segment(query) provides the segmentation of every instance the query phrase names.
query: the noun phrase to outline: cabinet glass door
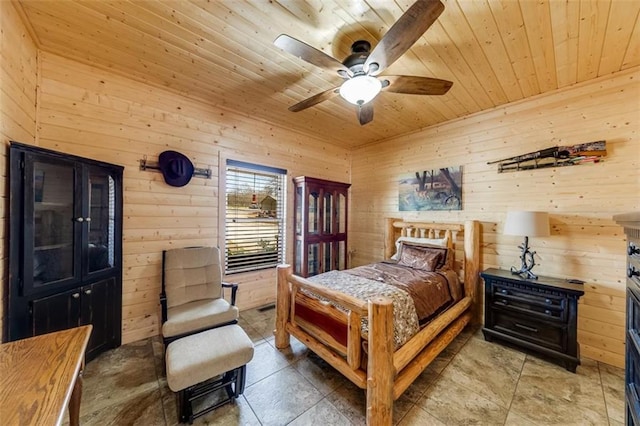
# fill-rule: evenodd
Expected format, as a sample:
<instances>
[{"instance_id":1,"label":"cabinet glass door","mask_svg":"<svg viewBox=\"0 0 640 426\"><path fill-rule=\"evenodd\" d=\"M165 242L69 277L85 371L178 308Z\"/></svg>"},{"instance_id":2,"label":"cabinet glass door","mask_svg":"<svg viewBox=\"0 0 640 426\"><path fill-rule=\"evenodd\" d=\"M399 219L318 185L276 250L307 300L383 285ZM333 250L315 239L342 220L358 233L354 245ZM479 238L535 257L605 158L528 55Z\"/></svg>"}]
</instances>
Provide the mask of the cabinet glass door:
<instances>
[{"instance_id":1,"label":"cabinet glass door","mask_svg":"<svg viewBox=\"0 0 640 426\"><path fill-rule=\"evenodd\" d=\"M334 261L333 244L331 243L323 243L323 254L324 258L323 265L323 272L326 272L335 269L334 265Z\"/></svg>"},{"instance_id":2,"label":"cabinet glass door","mask_svg":"<svg viewBox=\"0 0 640 426\"><path fill-rule=\"evenodd\" d=\"M298 186L295 190L295 232L297 236L302 235L303 231L303 224L302 219L303 221L303 190L302 186Z\"/></svg>"},{"instance_id":3,"label":"cabinet glass door","mask_svg":"<svg viewBox=\"0 0 640 426\"><path fill-rule=\"evenodd\" d=\"M325 192L324 197L324 227L323 234L333 234L333 194L330 192Z\"/></svg>"},{"instance_id":4,"label":"cabinet glass door","mask_svg":"<svg viewBox=\"0 0 640 426\"><path fill-rule=\"evenodd\" d=\"M303 245L301 240L296 240L295 243L295 256L294 273L298 275L304 274L303 273L302 269L303 251Z\"/></svg>"},{"instance_id":5,"label":"cabinet glass door","mask_svg":"<svg viewBox=\"0 0 640 426\"><path fill-rule=\"evenodd\" d=\"M308 234L319 234L319 223L320 207L319 205L320 201L318 192L310 192L308 198L308 213L307 211L308 219Z\"/></svg>"},{"instance_id":6,"label":"cabinet glass door","mask_svg":"<svg viewBox=\"0 0 640 426\"><path fill-rule=\"evenodd\" d=\"M55 162L40 161L36 155L25 160L25 176L27 180L24 195L25 199L24 258L24 294L33 293L45 287L53 285L59 286L66 285L65 281L77 279L79 274L77 262L77 248L80 240L76 224L78 209L74 202L77 179L77 171L73 163L61 161Z\"/></svg>"},{"instance_id":7,"label":"cabinet glass door","mask_svg":"<svg viewBox=\"0 0 640 426\"><path fill-rule=\"evenodd\" d=\"M316 275L320 272L320 244L316 243L317 244L308 244L308 251L307 256L308 260L307 265L307 276L311 276Z\"/></svg>"},{"instance_id":8,"label":"cabinet glass door","mask_svg":"<svg viewBox=\"0 0 640 426\"><path fill-rule=\"evenodd\" d=\"M336 203L337 219L337 228L336 233L346 233L346 214L347 210L346 199L346 195L343 193L339 193L337 197Z\"/></svg>"},{"instance_id":9,"label":"cabinet glass door","mask_svg":"<svg viewBox=\"0 0 640 426\"><path fill-rule=\"evenodd\" d=\"M89 199L87 216L84 220L88 229L88 240L87 271L90 273L114 267L115 257L115 219L116 213L115 209L116 199L115 178L103 169L90 168L88 181Z\"/></svg>"}]
</instances>

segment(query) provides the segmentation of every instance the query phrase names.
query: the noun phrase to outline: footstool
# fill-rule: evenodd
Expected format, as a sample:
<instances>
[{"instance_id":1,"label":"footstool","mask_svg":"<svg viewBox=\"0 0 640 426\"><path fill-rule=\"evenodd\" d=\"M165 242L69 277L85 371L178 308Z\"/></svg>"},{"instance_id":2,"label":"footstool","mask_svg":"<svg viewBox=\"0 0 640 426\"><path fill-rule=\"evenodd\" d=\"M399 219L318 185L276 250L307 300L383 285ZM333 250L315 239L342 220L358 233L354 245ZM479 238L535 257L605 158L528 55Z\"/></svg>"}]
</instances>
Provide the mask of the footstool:
<instances>
[{"instance_id":1,"label":"footstool","mask_svg":"<svg viewBox=\"0 0 640 426\"><path fill-rule=\"evenodd\" d=\"M166 349L166 373L168 386L174 392L178 392L178 401L179 421L192 423L193 419L209 412L229 402L233 402L244 391L246 371L246 364L252 359L254 351L252 342L241 327L235 324L212 329L178 339L170 343ZM213 405L194 413L192 403L196 400L208 395L222 388L226 391L228 397Z\"/></svg>"}]
</instances>

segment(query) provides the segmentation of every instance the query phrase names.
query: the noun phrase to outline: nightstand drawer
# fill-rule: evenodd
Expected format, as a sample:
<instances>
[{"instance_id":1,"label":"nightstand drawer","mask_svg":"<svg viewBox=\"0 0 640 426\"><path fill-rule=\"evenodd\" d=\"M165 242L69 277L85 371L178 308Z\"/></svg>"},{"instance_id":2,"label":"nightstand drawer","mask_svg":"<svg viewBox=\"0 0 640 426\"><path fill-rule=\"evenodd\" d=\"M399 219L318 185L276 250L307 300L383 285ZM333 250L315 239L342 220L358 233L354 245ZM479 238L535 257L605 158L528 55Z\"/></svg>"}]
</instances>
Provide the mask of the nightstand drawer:
<instances>
[{"instance_id":1,"label":"nightstand drawer","mask_svg":"<svg viewBox=\"0 0 640 426\"><path fill-rule=\"evenodd\" d=\"M492 284L492 305L498 308L510 310L542 319L565 323L567 318L567 298L552 291L546 291L524 285L520 286L516 286L509 283L497 281Z\"/></svg>"},{"instance_id":2,"label":"nightstand drawer","mask_svg":"<svg viewBox=\"0 0 640 426\"><path fill-rule=\"evenodd\" d=\"M566 351L566 336L565 329L561 327L557 327L537 321L511 315L501 310L494 310L493 317L494 322L491 328L502 333L561 352Z\"/></svg>"}]
</instances>

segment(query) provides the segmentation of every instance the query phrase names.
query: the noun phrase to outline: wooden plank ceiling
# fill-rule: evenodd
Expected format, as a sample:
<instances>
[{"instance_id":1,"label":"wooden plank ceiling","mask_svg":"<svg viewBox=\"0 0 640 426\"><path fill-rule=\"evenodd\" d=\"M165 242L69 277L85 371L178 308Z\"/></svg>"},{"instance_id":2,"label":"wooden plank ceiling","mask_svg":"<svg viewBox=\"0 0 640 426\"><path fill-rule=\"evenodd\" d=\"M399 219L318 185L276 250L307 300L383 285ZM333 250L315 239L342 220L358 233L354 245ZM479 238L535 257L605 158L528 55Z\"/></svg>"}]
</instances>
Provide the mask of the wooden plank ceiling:
<instances>
[{"instance_id":1,"label":"wooden plank ceiling","mask_svg":"<svg viewBox=\"0 0 640 426\"><path fill-rule=\"evenodd\" d=\"M289 112L286 108L312 95L339 85L342 79L277 49L271 42L282 32L305 42L342 61L354 40L363 39L376 43L414 0L342 0L114 1L19 0L24 16L40 49L104 68L275 124L315 135L342 146L355 147L573 84L640 65L639 0L443 0L446 9L433 26L407 52L384 73L434 77L453 81L453 88L444 96L423 96L381 93L374 101L374 122L359 126L354 107L338 97L298 113Z\"/></svg>"}]
</instances>

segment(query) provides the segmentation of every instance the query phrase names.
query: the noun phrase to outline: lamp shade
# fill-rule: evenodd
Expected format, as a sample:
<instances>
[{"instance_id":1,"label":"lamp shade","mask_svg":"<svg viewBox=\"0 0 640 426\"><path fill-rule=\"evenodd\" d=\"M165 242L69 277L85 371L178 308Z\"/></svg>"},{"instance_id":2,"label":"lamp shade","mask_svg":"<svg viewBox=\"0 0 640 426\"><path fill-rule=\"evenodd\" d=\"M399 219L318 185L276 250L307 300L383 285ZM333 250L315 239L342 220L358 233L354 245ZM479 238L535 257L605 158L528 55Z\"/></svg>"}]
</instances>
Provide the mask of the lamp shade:
<instances>
[{"instance_id":1,"label":"lamp shade","mask_svg":"<svg viewBox=\"0 0 640 426\"><path fill-rule=\"evenodd\" d=\"M507 215L506 221L503 233L507 235L534 237L544 237L550 235L549 226L548 213L544 212L530 211L509 211Z\"/></svg>"},{"instance_id":2,"label":"lamp shade","mask_svg":"<svg viewBox=\"0 0 640 426\"><path fill-rule=\"evenodd\" d=\"M382 85L379 80L371 76L363 75L359 76L356 76L344 82L340 87L339 92L342 97L349 102L355 105L363 105L370 101L381 91Z\"/></svg>"}]
</instances>

